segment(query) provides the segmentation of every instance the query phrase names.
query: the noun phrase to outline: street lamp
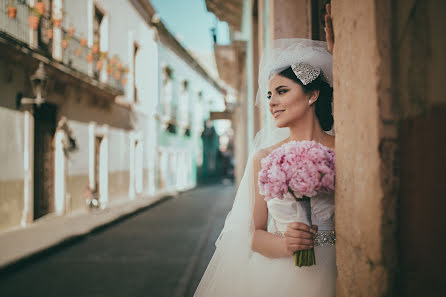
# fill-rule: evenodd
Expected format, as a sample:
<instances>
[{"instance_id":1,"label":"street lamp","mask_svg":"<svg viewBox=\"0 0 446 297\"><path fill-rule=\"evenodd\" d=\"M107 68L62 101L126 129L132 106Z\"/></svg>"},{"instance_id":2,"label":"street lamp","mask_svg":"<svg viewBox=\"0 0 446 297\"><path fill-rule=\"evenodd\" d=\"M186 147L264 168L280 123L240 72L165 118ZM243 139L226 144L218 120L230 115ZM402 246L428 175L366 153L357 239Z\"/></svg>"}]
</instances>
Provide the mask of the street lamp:
<instances>
[{"instance_id":1,"label":"street lamp","mask_svg":"<svg viewBox=\"0 0 446 297\"><path fill-rule=\"evenodd\" d=\"M39 66L37 70L30 78L32 88L35 98L28 98L22 97L22 93L18 93L16 99L16 103L18 109L21 105L28 104L34 104L38 107L45 102L44 98L41 96L45 93L47 86L48 82L48 78L45 71L43 62L40 62Z\"/></svg>"}]
</instances>

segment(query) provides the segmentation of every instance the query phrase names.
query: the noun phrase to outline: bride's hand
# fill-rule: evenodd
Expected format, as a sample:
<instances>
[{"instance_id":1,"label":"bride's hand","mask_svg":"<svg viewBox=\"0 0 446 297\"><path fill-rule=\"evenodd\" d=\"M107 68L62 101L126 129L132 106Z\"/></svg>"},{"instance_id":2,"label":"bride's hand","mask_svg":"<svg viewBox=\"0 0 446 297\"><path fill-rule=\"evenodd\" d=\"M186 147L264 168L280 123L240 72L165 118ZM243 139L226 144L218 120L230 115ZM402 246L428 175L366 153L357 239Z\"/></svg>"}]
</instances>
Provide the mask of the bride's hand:
<instances>
[{"instance_id":1,"label":"bride's hand","mask_svg":"<svg viewBox=\"0 0 446 297\"><path fill-rule=\"evenodd\" d=\"M286 256L292 256L295 251L302 250L311 249L314 244L313 236L317 233L318 227L314 224L311 229L307 224L295 222L287 224L287 229L285 233L284 232L285 238L284 240L285 244Z\"/></svg>"}]
</instances>

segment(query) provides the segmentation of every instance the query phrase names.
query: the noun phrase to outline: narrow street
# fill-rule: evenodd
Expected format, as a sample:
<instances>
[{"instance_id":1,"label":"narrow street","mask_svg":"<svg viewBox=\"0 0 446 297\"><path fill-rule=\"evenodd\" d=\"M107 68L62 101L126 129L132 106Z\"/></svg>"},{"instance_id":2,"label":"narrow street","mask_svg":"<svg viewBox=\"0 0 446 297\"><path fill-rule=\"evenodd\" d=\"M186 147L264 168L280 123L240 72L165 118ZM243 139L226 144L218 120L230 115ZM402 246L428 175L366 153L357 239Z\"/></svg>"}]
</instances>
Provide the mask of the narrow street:
<instances>
[{"instance_id":1,"label":"narrow street","mask_svg":"<svg viewBox=\"0 0 446 297\"><path fill-rule=\"evenodd\" d=\"M32 296L83 297L135 297L139 296L150 297L175 297L192 296L215 248L214 244L224 223L226 215L232 205L234 194L234 186L213 185L198 188L162 202L125 220L92 234L72 245L60 249L6 275L0 277L0 296L5 297L21 296L26 297Z\"/></svg>"}]
</instances>

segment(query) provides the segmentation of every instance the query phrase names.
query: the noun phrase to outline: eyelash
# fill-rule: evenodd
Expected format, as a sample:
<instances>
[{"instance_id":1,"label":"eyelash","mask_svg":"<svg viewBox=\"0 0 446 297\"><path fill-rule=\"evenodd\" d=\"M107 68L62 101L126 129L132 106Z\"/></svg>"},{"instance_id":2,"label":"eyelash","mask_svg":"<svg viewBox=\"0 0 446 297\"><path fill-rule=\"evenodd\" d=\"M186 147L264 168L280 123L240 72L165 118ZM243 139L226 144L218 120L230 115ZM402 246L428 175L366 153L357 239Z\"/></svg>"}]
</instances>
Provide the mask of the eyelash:
<instances>
[{"instance_id":1,"label":"eyelash","mask_svg":"<svg viewBox=\"0 0 446 297\"><path fill-rule=\"evenodd\" d=\"M285 93L289 90L279 90L278 93L280 95ZM271 95L267 95L267 98L268 100L271 99Z\"/></svg>"}]
</instances>

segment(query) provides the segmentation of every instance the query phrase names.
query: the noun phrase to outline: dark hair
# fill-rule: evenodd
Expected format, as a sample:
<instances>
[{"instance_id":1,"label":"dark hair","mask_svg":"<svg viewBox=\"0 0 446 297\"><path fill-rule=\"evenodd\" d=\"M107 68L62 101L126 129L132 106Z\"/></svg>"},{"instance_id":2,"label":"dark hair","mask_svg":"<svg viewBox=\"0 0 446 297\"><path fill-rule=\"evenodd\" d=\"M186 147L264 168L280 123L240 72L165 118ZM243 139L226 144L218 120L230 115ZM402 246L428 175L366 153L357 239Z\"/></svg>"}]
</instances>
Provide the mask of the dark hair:
<instances>
[{"instance_id":1,"label":"dark hair","mask_svg":"<svg viewBox=\"0 0 446 297\"><path fill-rule=\"evenodd\" d=\"M287 78L292 80L300 85L305 93L308 93L315 90L319 90L319 94L318 98L315 103L315 112L319 122L323 130L327 131L331 130L334 122L332 112L333 90L328 83L322 80L321 74L314 80L310 84L305 85L297 78L293 71L291 67L286 68L286 69L279 73L279 75Z\"/></svg>"}]
</instances>

